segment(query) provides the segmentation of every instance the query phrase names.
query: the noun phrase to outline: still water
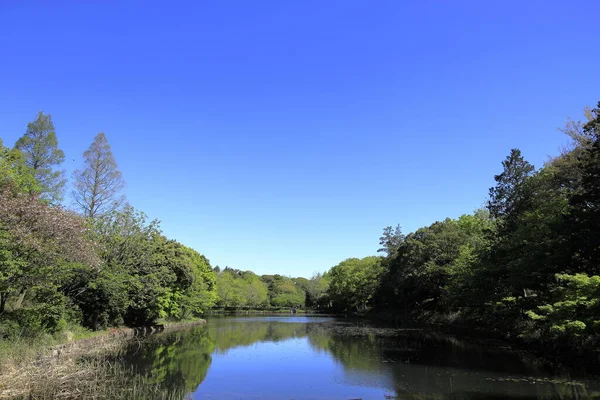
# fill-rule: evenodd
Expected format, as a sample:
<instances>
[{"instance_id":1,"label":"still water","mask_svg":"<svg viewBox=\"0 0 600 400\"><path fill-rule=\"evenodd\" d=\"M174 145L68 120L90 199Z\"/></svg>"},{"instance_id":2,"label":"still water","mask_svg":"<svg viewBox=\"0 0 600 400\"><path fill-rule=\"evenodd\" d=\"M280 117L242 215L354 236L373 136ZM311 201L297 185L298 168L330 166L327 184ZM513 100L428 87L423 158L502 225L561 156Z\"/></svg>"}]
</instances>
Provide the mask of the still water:
<instances>
[{"instance_id":1,"label":"still water","mask_svg":"<svg viewBox=\"0 0 600 400\"><path fill-rule=\"evenodd\" d=\"M157 335L130 346L123 359L137 371L149 377L151 382L185 390L191 399L477 399L567 399L600 398L600 380L580 371L558 370L531 356L510 351L472 343L426 329L387 328L360 321L319 317L215 317L208 319L208 325L188 330Z\"/></svg>"}]
</instances>

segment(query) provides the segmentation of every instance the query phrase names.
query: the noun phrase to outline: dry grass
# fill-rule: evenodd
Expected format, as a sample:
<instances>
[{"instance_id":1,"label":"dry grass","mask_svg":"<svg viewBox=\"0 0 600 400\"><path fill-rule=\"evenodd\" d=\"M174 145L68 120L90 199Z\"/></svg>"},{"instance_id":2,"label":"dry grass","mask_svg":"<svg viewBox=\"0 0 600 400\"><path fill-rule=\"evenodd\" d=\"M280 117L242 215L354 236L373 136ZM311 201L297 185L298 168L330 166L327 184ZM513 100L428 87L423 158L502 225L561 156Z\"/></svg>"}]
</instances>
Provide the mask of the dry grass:
<instances>
[{"instance_id":1,"label":"dry grass","mask_svg":"<svg viewBox=\"0 0 600 400\"><path fill-rule=\"evenodd\" d=\"M0 342L0 400L9 399L157 399L172 400L185 398L185 393L177 389L171 389L148 383L146 377L135 373L131 368L124 365L118 356L129 340L139 340L131 329L112 329L108 331L91 334L87 338L57 345L57 339L50 336L38 338L34 340L22 339L9 342ZM202 320L167 325L166 329L177 329L206 323Z\"/></svg>"},{"instance_id":2,"label":"dry grass","mask_svg":"<svg viewBox=\"0 0 600 400\"><path fill-rule=\"evenodd\" d=\"M148 384L145 377L136 374L119 363L101 358L88 360L78 363L57 363L48 373L41 369L31 371L33 374L20 382L18 391L8 392L6 398L21 399L93 399L151 399L172 400L185 398L185 393L178 390L170 390L155 384Z\"/></svg>"},{"instance_id":3,"label":"dry grass","mask_svg":"<svg viewBox=\"0 0 600 400\"><path fill-rule=\"evenodd\" d=\"M155 384L147 384L146 377L136 374L132 369L125 366L119 361L118 353L123 349L125 340L94 340L87 346L77 345L48 348L41 350L39 345L33 346L18 342L14 347L13 357L4 359L0 372L0 399L162 399L166 400L183 399L186 394L178 390L170 390ZM18 353L25 350L28 354Z\"/></svg>"}]
</instances>

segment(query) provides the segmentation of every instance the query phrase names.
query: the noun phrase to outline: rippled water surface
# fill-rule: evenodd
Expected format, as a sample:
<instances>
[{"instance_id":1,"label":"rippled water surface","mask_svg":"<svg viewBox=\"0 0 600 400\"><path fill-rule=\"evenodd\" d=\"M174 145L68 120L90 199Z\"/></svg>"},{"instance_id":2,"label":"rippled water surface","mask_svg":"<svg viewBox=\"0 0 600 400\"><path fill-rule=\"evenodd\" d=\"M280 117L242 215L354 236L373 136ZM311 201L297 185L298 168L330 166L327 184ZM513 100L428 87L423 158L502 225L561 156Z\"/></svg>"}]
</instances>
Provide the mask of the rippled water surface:
<instances>
[{"instance_id":1,"label":"rippled water surface","mask_svg":"<svg viewBox=\"0 0 600 400\"><path fill-rule=\"evenodd\" d=\"M136 370L151 377L151 381L186 389L192 399L497 399L565 399L600 398L600 383L598 377L587 375L581 371L557 370L530 356L507 350L480 345L429 330L417 329L385 328L362 321L317 317L217 317L208 319L208 325L189 330L154 336L131 346L125 355L126 362L132 364Z\"/></svg>"}]
</instances>

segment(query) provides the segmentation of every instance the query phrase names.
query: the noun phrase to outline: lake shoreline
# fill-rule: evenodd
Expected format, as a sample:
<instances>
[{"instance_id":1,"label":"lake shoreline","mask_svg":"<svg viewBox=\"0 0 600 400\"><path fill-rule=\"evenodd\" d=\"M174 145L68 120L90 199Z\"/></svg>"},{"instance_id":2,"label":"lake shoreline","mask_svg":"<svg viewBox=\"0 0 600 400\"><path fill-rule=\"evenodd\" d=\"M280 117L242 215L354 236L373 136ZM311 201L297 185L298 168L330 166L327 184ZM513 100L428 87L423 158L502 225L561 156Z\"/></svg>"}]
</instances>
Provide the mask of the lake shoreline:
<instances>
[{"instance_id":1,"label":"lake shoreline","mask_svg":"<svg viewBox=\"0 0 600 400\"><path fill-rule=\"evenodd\" d=\"M372 311L368 313L357 317L397 324L416 324L434 328L443 332L473 340L484 345L508 346L512 351L525 352L558 365L563 365L587 370L596 374L600 374L600 350L596 348L580 347L571 346L561 343L532 342L516 337L507 336L499 332L488 329L484 326L473 324L463 318L450 318L446 315L439 313L410 313L387 310Z\"/></svg>"},{"instance_id":2,"label":"lake shoreline","mask_svg":"<svg viewBox=\"0 0 600 400\"><path fill-rule=\"evenodd\" d=\"M112 328L107 330L101 331L101 333L90 338L85 338L66 342L52 347L53 356L61 357L60 356L78 349L83 349L100 344L109 340L130 339L134 337L154 334L193 327L206 324L206 319L199 319L197 320L150 325L143 327L129 328L125 327L121 328Z\"/></svg>"},{"instance_id":3,"label":"lake shoreline","mask_svg":"<svg viewBox=\"0 0 600 400\"><path fill-rule=\"evenodd\" d=\"M190 321L176 322L153 325L154 328L143 327L137 328L112 328L102 331L96 332L90 337L72 340L49 346L40 345L34 352L30 358L22 360L16 363L11 360L4 360L4 367L0 373L0 399L27 398L27 393L33 388L40 379L50 379L55 382L68 381L70 377L85 371L80 371L76 361L83 357L104 356L117 353L124 343L136 337L143 337L156 334L181 330L206 325L206 319L198 319Z\"/></svg>"}]
</instances>

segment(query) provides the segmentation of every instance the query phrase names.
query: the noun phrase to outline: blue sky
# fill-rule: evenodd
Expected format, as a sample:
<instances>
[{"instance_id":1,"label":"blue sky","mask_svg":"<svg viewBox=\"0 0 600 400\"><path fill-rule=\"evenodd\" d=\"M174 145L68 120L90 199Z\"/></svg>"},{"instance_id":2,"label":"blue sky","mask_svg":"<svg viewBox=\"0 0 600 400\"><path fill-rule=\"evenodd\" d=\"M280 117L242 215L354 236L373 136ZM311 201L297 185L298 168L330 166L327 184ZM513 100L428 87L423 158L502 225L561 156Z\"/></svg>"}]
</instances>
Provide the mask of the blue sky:
<instances>
[{"instance_id":1,"label":"blue sky","mask_svg":"<svg viewBox=\"0 0 600 400\"><path fill-rule=\"evenodd\" d=\"M346 258L375 254L383 227L400 223L406 233L441 219L468 213L482 205L505 156L513 146L521 149L528 160L538 167L568 141L558 130L569 116L580 117L582 108L600 101L598 38L599 1L321 1L109 1L0 1L0 137L11 146L40 109L52 114L68 172L81 166L83 153L97 132L105 132L127 183L126 195L133 205L161 221L165 234L205 254L213 265L307 277L318 271L324 271Z\"/></svg>"}]
</instances>

